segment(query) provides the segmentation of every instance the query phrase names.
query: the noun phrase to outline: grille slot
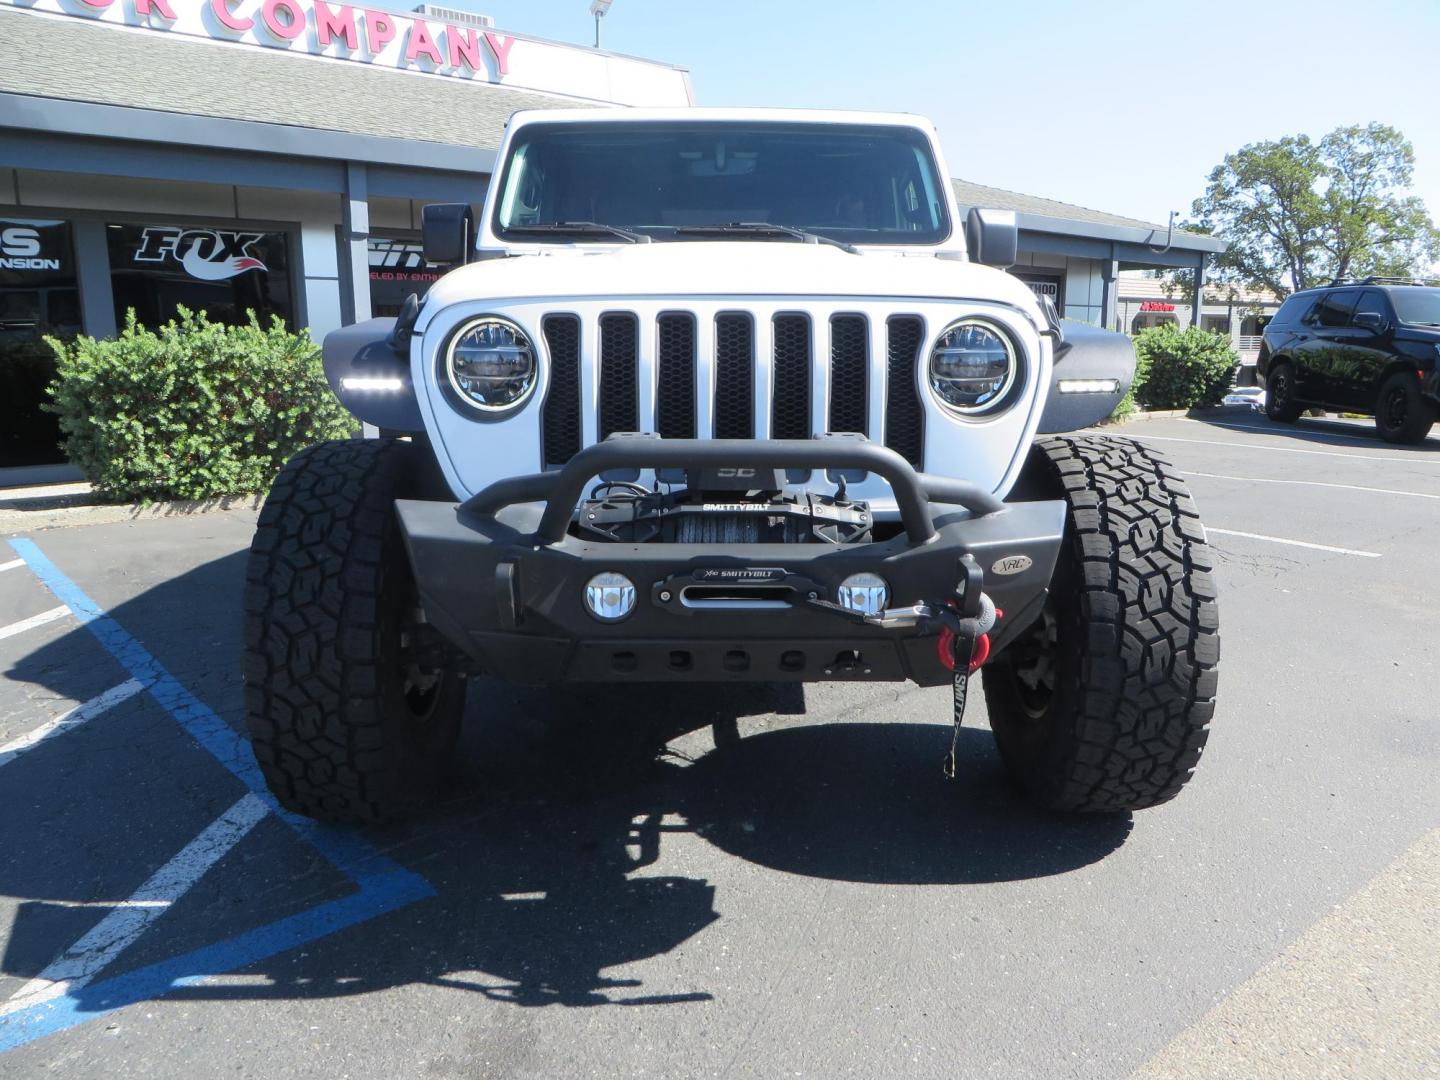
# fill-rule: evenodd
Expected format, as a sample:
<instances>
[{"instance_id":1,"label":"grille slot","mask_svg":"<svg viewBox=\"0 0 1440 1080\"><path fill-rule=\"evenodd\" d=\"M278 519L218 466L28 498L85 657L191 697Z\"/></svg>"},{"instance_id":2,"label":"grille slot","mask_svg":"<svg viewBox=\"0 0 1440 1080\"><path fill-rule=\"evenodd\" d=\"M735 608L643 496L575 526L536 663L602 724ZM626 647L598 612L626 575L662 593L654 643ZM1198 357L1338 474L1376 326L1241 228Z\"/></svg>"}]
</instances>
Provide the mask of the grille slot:
<instances>
[{"instance_id":1,"label":"grille slot","mask_svg":"<svg viewBox=\"0 0 1440 1080\"><path fill-rule=\"evenodd\" d=\"M780 439L808 439L812 434L810 421L811 347L809 318L802 314L780 314L773 319L774 348L773 358L772 437Z\"/></svg>"},{"instance_id":2,"label":"grille slot","mask_svg":"<svg viewBox=\"0 0 1440 1080\"><path fill-rule=\"evenodd\" d=\"M614 432L634 432L639 430L638 407L638 356L637 352L638 330L636 316L628 313L607 313L600 318L598 437L602 441Z\"/></svg>"},{"instance_id":3,"label":"grille slot","mask_svg":"<svg viewBox=\"0 0 1440 1080\"><path fill-rule=\"evenodd\" d=\"M658 353L656 423L660 436L667 438L694 438L696 434L696 340L694 316L687 313L666 313L658 317Z\"/></svg>"},{"instance_id":4,"label":"grille slot","mask_svg":"<svg viewBox=\"0 0 1440 1080\"><path fill-rule=\"evenodd\" d=\"M541 323L550 358L550 384L542 416L544 465L563 465L580 450L582 438L579 379L580 320L575 315L549 315Z\"/></svg>"},{"instance_id":5,"label":"grille slot","mask_svg":"<svg viewBox=\"0 0 1440 1080\"><path fill-rule=\"evenodd\" d=\"M743 313L723 313L717 316L715 324L716 337L714 419L714 434L716 438L750 439L754 437L754 328L750 315Z\"/></svg>"},{"instance_id":6,"label":"grille slot","mask_svg":"<svg viewBox=\"0 0 1440 1080\"><path fill-rule=\"evenodd\" d=\"M887 325L887 378L885 412L885 444L898 453L918 469L923 466L924 413L917 389L919 353L923 339L923 322L919 316L907 315L889 318Z\"/></svg>"},{"instance_id":7,"label":"grille slot","mask_svg":"<svg viewBox=\"0 0 1440 1080\"><path fill-rule=\"evenodd\" d=\"M830 402L828 431L868 434L868 362L867 323L862 315L838 315L831 319Z\"/></svg>"}]
</instances>

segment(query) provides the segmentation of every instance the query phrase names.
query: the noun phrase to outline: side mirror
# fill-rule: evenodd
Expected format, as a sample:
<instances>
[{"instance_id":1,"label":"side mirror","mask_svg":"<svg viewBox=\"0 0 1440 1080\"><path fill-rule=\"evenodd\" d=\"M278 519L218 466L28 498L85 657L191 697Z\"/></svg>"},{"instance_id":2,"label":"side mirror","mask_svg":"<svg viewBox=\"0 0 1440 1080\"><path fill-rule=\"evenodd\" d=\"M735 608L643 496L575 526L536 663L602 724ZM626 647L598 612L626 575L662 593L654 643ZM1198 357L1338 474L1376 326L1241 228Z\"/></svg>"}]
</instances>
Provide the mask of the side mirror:
<instances>
[{"instance_id":1,"label":"side mirror","mask_svg":"<svg viewBox=\"0 0 1440 1080\"><path fill-rule=\"evenodd\" d=\"M474 233L474 215L470 204L430 204L422 207L422 242L424 258L430 263L451 266L468 262Z\"/></svg>"},{"instance_id":2,"label":"side mirror","mask_svg":"<svg viewBox=\"0 0 1440 1080\"><path fill-rule=\"evenodd\" d=\"M968 251L972 261L1000 268L1006 268L1015 264L1018 250L1018 227L1015 212L990 209L973 208L968 213L965 226L965 232Z\"/></svg>"},{"instance_id":3,"label":"side mirror","mask_svg":"<svg viewBox=\"0 0 1440 1080\"><path fill-rule=\"evenodd\" d=\"M1356 313L1353 317L1353 324L1357 327L1366 329L1377 335L1383 334L1388 328L1388 324L1383 315L1377 312L1364 311Z\"/></svg>"}]
</instances>

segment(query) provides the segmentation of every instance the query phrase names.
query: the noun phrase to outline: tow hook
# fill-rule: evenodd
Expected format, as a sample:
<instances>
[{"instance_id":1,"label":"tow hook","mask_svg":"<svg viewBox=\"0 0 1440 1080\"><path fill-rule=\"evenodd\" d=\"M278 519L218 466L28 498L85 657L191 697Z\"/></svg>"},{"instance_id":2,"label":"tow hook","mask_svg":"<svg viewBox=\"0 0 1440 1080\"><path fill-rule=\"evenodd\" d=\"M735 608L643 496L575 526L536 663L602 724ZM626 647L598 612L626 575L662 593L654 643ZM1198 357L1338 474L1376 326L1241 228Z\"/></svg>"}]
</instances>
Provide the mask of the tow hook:
<instances>
[{"instance_id":1,"label":"tow hook","mask_svg":"<svg viewBox=\"0 0 1440 1080\"><path fill-rule=\"evenodd\" d=\"M990 612L989 625L974 635L974 644L968 666L968 673L973 674L989 659L991 644L988 632L1003 615L1003 609L996 607L987 595L982 597ZM948 625L943 625L937 641L937 653L939 661L948 670L954 672L956 665L956 632Z\"/></svg>"}]
</instances>

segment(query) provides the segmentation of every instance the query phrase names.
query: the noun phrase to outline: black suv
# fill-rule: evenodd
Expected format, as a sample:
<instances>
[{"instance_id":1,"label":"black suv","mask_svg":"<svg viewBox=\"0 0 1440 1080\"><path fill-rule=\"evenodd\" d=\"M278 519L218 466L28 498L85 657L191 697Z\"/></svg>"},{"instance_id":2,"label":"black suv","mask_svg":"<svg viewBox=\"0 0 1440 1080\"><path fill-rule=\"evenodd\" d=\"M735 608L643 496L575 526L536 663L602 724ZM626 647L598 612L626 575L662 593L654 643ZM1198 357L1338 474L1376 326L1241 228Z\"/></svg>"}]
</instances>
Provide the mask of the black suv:
<instances>
[{"instance_id":1,"label":"black suv","mask_svg":"<svg viewBox=\"0 0 1440 1080\"><path fill-rule=\"evenodd\" d=\"M1440 412L1440 288L1392 278L1367 278L1359 282L1334 282L1329 286L1297 292L1286 299L1264 331L1256 372L1267 389L1266 414L1275 421L1292 422L1308 407L1374 415L1379 434L1390 443L1418 443L1424 439Z\"/></svg>"}]
</instances>

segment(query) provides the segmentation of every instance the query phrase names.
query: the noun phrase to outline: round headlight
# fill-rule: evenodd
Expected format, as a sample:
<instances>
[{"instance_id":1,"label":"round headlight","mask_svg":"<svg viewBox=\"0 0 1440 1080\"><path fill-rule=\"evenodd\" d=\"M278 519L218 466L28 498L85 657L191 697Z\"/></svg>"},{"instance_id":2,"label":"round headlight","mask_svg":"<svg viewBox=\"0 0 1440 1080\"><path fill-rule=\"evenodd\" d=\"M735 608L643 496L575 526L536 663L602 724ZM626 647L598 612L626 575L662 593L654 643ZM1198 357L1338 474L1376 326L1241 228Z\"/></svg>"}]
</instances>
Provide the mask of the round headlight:
<instances>
[{"instance_id":1,"label":"round headlight","mask_svg":"<svg viewBox=\"0 0 1440 1080\"><path fill-rule=\"evenodd\" d=\"M484 413L496 413L511 410L524 401L533 391L538 378L538 363L534 347L520 328L509 321L494 317L484 317L465 324L452 338L448 348L445 364L446 374L451 388L462 403Z\"/></svg>"},{"instance_id":2,"label":"round headlight","mask_svg":"<svg viewBox=\"0 0 1440 1080\"><path fill-rule=\"evenodd\" d=\"M952 325L940 336L929 358L929 383L937 399L950 410L965 415L974 415L988 411L1004 401L1018 376L1018 362L1014 347L1007 335L991 324L976 320L963 320Z\"/></svg>"}]
</instances>

